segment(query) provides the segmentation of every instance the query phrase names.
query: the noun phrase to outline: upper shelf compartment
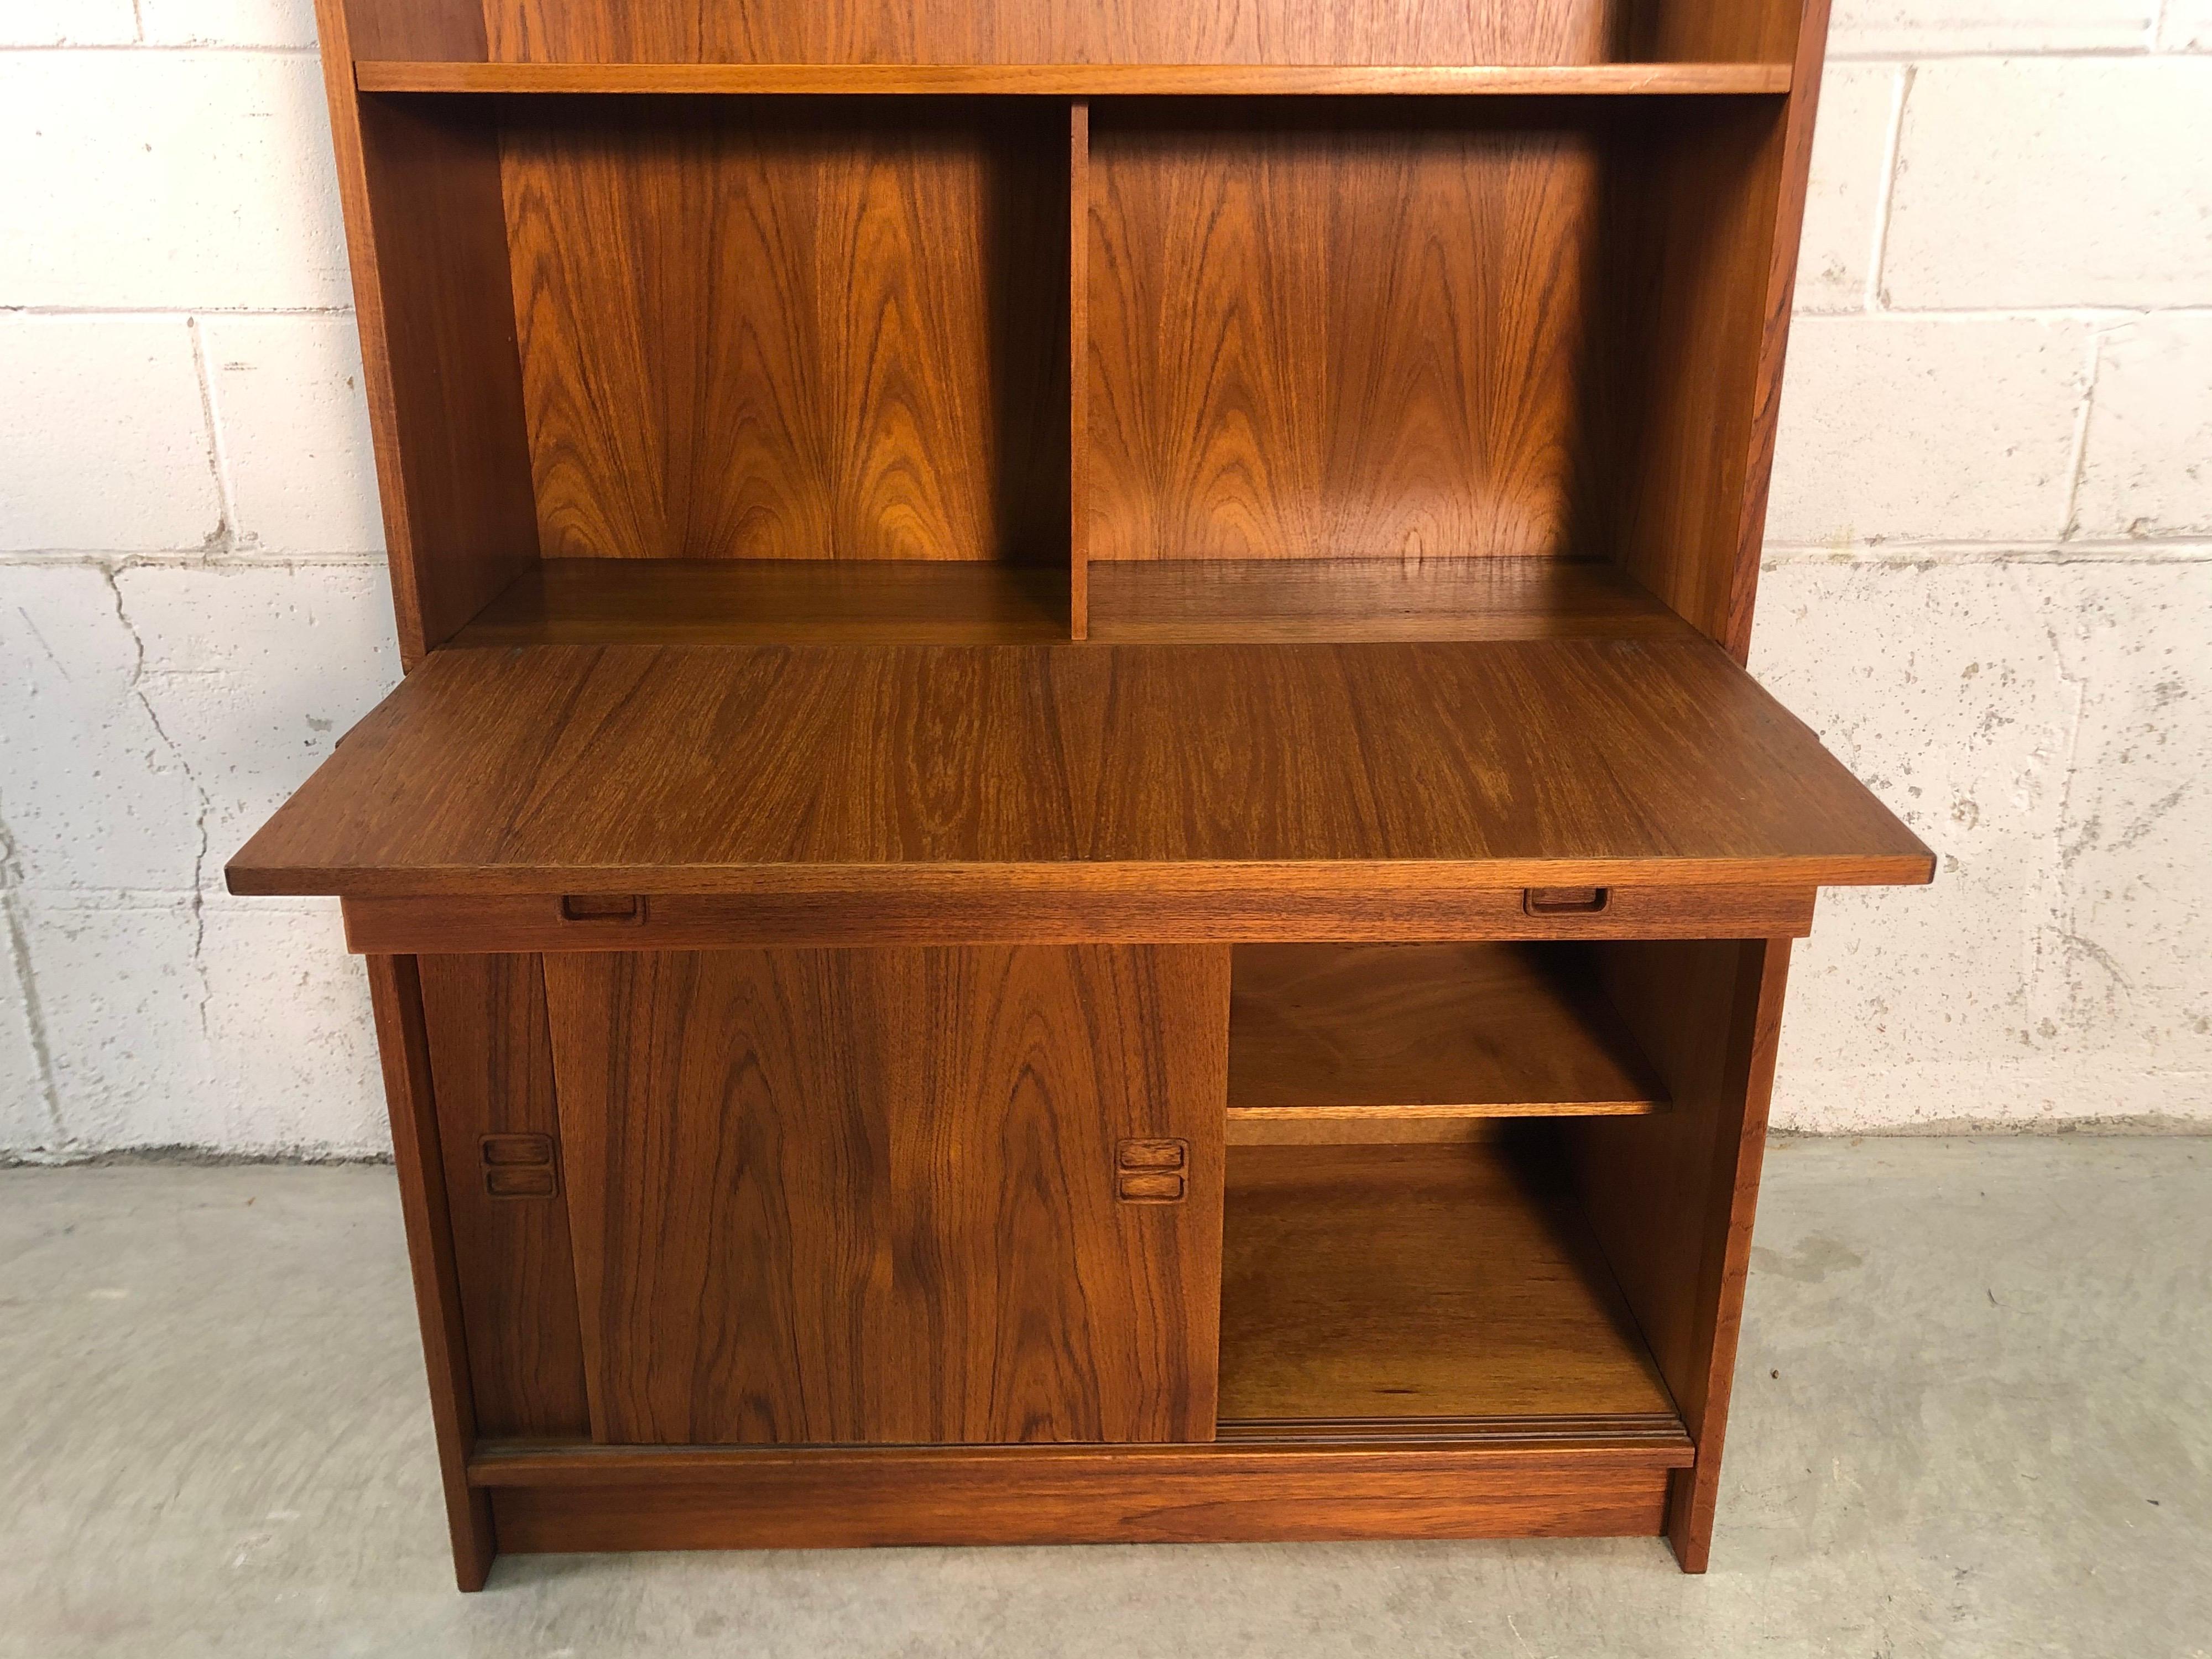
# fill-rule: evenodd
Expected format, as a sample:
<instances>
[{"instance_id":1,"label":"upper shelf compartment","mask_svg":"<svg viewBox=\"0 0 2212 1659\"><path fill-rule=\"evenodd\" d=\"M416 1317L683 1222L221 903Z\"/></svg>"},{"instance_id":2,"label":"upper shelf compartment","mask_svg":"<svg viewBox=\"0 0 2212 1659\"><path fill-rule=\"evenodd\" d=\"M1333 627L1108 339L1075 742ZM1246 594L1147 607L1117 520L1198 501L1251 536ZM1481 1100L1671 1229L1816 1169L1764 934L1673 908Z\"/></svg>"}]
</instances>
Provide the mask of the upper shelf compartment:
<instances>
[{"instance_id":1,"label":"upper shelf compartment","mask_svg":"<svg viewBox=\"0 0 2212 1659\"><path fill-rule=\"evenodd\" d=\"M905 95L1016 95L1096 98L1122 96L1233 96L1706 95L1785 94L1791 85L1790 65L1767 63L1709 63L1419 66L1415 65L1026 64L1006 64L651 63L499 63L441 60L366 61L356 63L356 87L364 93Z\"/></svg>"}]
</instances>

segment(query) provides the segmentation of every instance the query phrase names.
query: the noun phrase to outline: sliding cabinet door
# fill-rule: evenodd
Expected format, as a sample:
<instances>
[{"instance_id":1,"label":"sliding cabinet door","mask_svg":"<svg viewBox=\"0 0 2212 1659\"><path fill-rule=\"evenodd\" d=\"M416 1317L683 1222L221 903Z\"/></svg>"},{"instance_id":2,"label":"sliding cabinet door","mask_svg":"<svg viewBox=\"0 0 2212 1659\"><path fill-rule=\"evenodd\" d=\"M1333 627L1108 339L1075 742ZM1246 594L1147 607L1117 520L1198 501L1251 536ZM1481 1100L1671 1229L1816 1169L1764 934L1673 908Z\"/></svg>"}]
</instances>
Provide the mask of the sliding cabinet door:
<instances>
[{"instance_id":1,"label":"sliding cabinet door","mask_svg":"<svg viewBox=\"0 0 2212 1659\"><path fill-rule=\"evenodd\" d=\"M1228 969L1226 949L1057 946L556 954L544 959L592 1425L596 1438L616 1443L1009 1443L1207 1440L1214 1427Z\"/></svg>"}]
</instances>

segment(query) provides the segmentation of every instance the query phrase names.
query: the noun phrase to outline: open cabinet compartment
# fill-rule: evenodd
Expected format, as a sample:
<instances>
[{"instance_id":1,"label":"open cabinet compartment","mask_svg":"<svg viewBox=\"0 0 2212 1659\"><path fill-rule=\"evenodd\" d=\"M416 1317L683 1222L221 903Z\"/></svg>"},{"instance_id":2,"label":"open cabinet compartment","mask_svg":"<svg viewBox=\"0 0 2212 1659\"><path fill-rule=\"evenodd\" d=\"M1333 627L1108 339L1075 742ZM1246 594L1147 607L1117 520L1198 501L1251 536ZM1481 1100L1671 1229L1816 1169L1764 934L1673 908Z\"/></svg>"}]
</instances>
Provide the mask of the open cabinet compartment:
<instances>
[{"instance_id":1,"label":"open cabinet compartment","mask_svg":"<svg viewBox=\"0 0 2212 1659\"><path fill-rule=\"evenodd\" d=\"M1116 99L1033 98L511 97L379 94L360 100L379 259L395 427L412 460L387 507L409 659L479 623L465 643L741 641L766 637L955 642L1660 636L1684 623L1735 648L1749 616L1743 488L1764 442L1765 255L1777 210L1785 102L1775 96Z\"/></svg>"},{"instance_id":2,"label":"open cabinet compartment","mask_svg":"<svg viewBox=\"0 0 2212 1659\"><path fill-rule=\"evenodd\" d=\"M1744 1188L1718 1187L1764 1099L1759 1007L1787 957L1778 941L1613 941L1548 945L1239 946L1232 1006L1219 1402L1223 1437L1348 1439L1579 1437L1689 1443L1711 1428L1717 1376L1711 1332L1695 1328L1696 1279L1721 1256ZM1461 1108L1453 1116L1411 1115L1389 1104L1440 1073L1468 1093L1510 1079L1526 1097L1518 1107ZM1584 1103L1542 1099L1579 1070L1636 1078L1654 1097L1641 1114L1594 1115ZM1300 1076L1334 1105L1274 1120L1238 1101L1294 1087ZM1364 1060L1378 1073L1364 1091L1353 1067ZM1363 1091L1376 1105L1341 1104Z\"/></svg>"},{"instance_id":3,"label":"open cabinet compartment","mask_svg":"<svg viewBox=\"0 0 2212 1659\"><path fill-rule=\"evenodd\" d=\"M1232 1140L1248 1145L1345 1139L1456 1138L1462 1126L1498 1117L1637 1115L1666 1109L1667 1090L1605 995L1592 953L1605 947L1573 942L1498 942L1453 945L1244 945L1233 956L1227 1110Z\"/></svg>"},{"instance_id":4,"label":"open cabinet compartment","mask_svg":"<svg viewBox=\"0 0 2212 1659\"><path fill-rule=\"evenodd\" d=\"M949 627L951 637L1066 637L1066 113L1028 100L526 99L365 96L362 131L393 349L392 396L412 500L394 503L410 548L400 614L413 651L431 648L482 616L489 644L605 627L661 639L782 625Z\"/></svg>"},{"instance_id":5,"label":"open cabinet compartment","mask_svg":"<svg viewBox=\"0 0 2212 1659\"><path fill-rule=\"evenodd\" d=\"M1222 1437L1534 1437L1553 1433L1685 1438L1673 1401L1565 1178L1549 1135L1500 1133L1437 1143L1231 1146L1229 1155L1224 1236L1219 1409Z\"/></svg>"},{"instance_id":6,"label":"open cabinet compartment","mask_svg":"<svg viewBox=\"0 0 2212 1659\"><path fill-rule=\"evenodd\" d=\"M1244 945L1234 951L1230 1028L1219 1407L1224 1437L1683 1437L1673 1401L1571 1186L1571 1145L1558 1120L1662 1112L1668 1090L1605 988L1610 943L1565 941L1443 945Z\"/></svg>"},{"instance_id":7,"label":"open cabinet compartment","mask_svg":"<svg viewBox=\"0 0 2212 1659\"><path fill-rule=\"evenodd\" d=\"M1632 628L1671 609L1710 635L1724 637L1740 552L1735 505L1752 454L1764 295L1741 279L1771 234L1784 109L1774 99L1506 98L1421 100L1127 100L1091 110L1085 304L1087 441L1077 457L1094 638L1190 637L1209 623L1233 637L1297 637L1337 621L1361 637L1486 637L1548 625Z\"/></svg>"}]
</instances>

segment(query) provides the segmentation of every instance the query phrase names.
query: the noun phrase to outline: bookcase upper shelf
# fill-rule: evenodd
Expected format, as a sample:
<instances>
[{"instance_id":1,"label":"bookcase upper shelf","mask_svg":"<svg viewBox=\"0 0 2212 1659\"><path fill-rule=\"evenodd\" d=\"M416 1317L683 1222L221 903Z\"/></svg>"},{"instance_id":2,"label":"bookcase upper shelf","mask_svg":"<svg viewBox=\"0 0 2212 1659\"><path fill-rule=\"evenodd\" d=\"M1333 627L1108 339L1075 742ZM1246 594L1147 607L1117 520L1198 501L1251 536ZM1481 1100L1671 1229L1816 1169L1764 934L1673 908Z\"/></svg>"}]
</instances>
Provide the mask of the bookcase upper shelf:
<instances>
[{"instance_id":1,"label":"bookcase upper shelf","mask_svg":"<svg viewBox=\"0 0 2212 1659\"><path fill-rule=\"evenodd\" d=\"M868 95L1189 96L1554 95L1563 94L1775 95L1790 91L1792 68L1787 64L1751 62L1449 66L1284 64L1005 64L489 62L363 60L355 64L356 87L363 93L800 94Z\"/></svg>"}]
</instances>

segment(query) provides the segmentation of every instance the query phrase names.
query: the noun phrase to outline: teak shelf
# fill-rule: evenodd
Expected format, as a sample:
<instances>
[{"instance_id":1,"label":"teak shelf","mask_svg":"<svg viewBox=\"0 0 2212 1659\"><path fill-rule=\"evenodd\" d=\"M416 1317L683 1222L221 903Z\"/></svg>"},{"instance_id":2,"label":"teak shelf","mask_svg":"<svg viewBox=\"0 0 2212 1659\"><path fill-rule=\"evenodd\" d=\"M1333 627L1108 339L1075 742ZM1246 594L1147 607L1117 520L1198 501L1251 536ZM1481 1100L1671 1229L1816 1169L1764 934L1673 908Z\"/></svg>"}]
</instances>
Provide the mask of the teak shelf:
<instances>
[{"instance_id":1,"label":"teak shelf","mask_svg":"<svg viewBox=\"0 0 2212 1659\"><path fill-rule=\"evenodd\" d=\"M1240 8L814 0L672 8L609 0L319 0L405 678L230 864L235 892L337 895L373 990L459 1582L477 1588L502 1549L1663 1534L1687 1571L1706 1565L1785 969L1823 884L1925 882L1929 853L1744 671L1826 16L1825 0L1267 0Z\"/></svg>"}]
</instances>

